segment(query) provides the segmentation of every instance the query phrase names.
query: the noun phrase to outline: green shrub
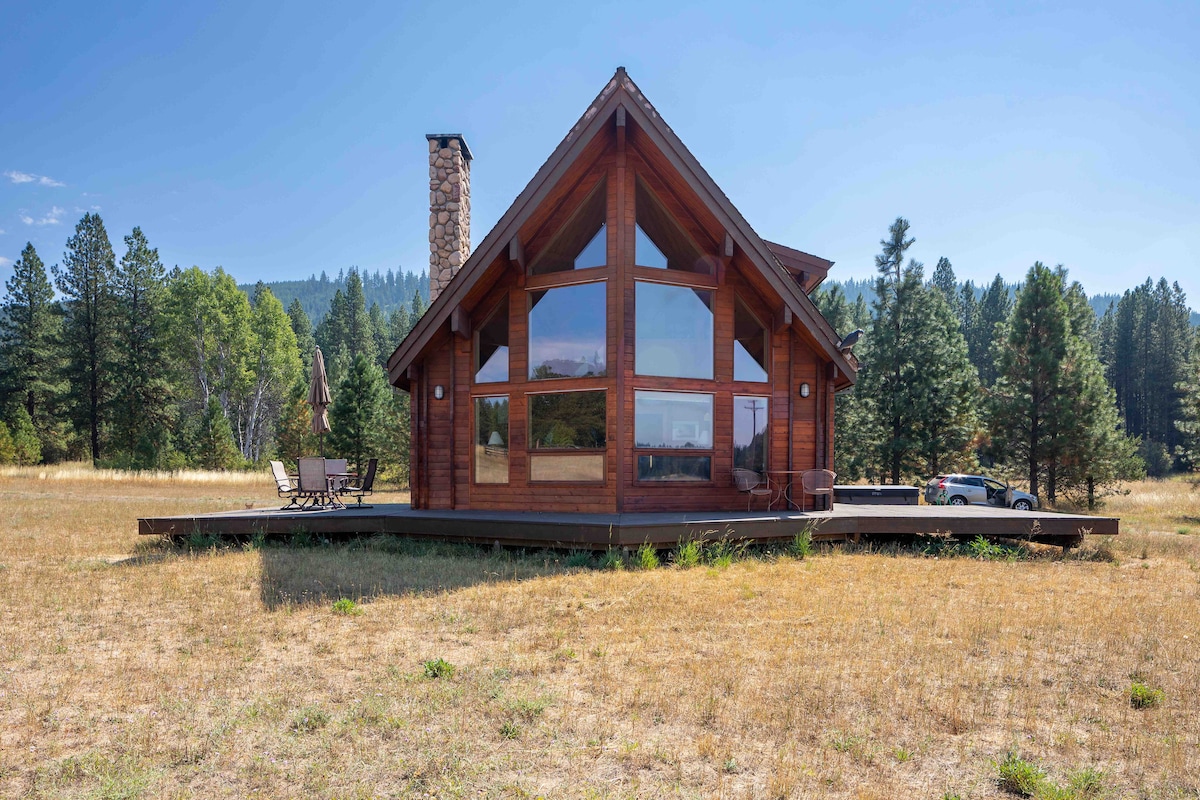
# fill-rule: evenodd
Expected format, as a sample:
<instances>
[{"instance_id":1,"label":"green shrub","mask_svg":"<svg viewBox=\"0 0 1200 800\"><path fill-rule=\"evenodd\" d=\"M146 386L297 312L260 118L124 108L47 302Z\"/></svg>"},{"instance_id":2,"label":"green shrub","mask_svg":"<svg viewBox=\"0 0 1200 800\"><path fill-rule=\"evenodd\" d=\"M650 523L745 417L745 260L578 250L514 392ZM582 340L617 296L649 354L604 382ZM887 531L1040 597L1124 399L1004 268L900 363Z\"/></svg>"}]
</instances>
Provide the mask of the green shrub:
<instances>
[{"instance_id":1,"label":"green shrub","mask_svg":"<svg viewBox=\"0 0 1200 800\"><path fill-rule=\"evenodd\" d=\"M673 551L671 557L672 562L679 568L688 569L698 566L701 562L703 553L701 543L695 540L690 540L686 541L681 541Z\"/></svg>"},{"instance_id":2,"label":"green shrub","mask_svg":"<svg viewBox=\"0 0 1200 800\"><path fill-rule=\"evenodd\" d=\"M519 738L521 731L520 725L514 721L509 720L504 722L500 729L500 734L503 738L512 740Z\"/></svg>"},{"instance_id":3,"label":"green shrub","mask_svg":"<svg viewBox=\"0 0 1200 800\"><path fill-rule=\"evenodd\" d=\"M607 570L622 570L625 566L624 560L619 549L610 546L601 557L601 568Z\"/></svg>"},{"instance_id":4,"label":"green shrub","mask_svg":"<svg viewBox=\"0 0 1200 800\"><path fill-rule=\"evenodd\" d=\"M189 550L196 551L200 551L209 550L217 547L220 541L220 537L214 534L208 534L198 531L194 531L187 537L187 545Z\"/></svg>"},{"instance_id":5,"label":"green shrub","mask_svg":"<svg viewBox=\"0 0 1200 800\"><path fill-rule=\"evenodd\" d=\"M742 559L745 555L748 546L747 542L736 542L728 538L722 538L716 541L708 543L703 551L704 561L714 568L724 569L730 566L734 561Z\"/></svg>"},{"instance_id":6,"label":"green shrub","mask_svg":"<svg viewBox=\"0 0 1200 800\"><path fill-rule=\"evenodd\" d=\"M1103 771L1089 767L1071 773L1068 779L1068 786L1074 795L1082 800L1101 797L1106 793L1105 780L1105 775Z\"/></svg>"},{"instance_id":7,"label":"green shrub","mask_svg":"<svg viewBox=\"0 0 1200 800\"><path fill-rule=\"evenodd\" d=\"M1134 678L1129 690L1130 703L1134 709L1144 709L1157 707L1165 698L1165 694L1162 690L1152 687L1140 679Z\"/></svg>"},{"instance_id":8,"label":"green shrub","mask_svg":"<svg viewBox=\"0 0 1200 800\"><path fill-rule=\"evenodd\" d=\"M436 659L426 660L423 664L424 672L426 677L432 679L449 679L453 677L456 667L452 664L439 657Z\"/></svg>"},{"instance_id":9,"label":"green shrub","mask_svg":"<svg viewBox=\"0 0 1200 800\"><path fill-rule=\"evenodd\" d=\"M333 603L332 608L334 613L342 615L358 615L364 613L362 608L354 601L348 598L343 597Z\"/></svg>"},{"instance_id":10,"label":"green shrub","mask_svg":"<svg viewBox=\"0 0 1200 800\"><path fill-rule=\"evenodd\" d=\"M574 550L569 553L565 563L568 568L591 568L593 565L592 555L590 551L582 550Z\"/></svg>"},{"instance_id":11,"label":"green shrub","mask_svg":"<svg viewBox=\"0 0 1200 800\"><path fill-rule=\"evenodd\" d=\"M812 555L814 550L812 531L806 528L792 538L788 546L788 552L794 558L802 560Z\"/></svg>"},{"instance_id":12,"label":"green shrub","mask_svg":"<svg viewBox=\"0 0 1200 800\"><path fill-rule=\"evenodd\" d=\"M655 548L646 541L639 548L636 553L636 563L638 567L643 570L653 570L659 567L660 561Z\"/></svg>"},{"instance_id":13,"label":"green shrub","mask_svg":"<svg viewBox=\"0 0 1200 800\"><path fill-rule=\"evenodd\" d=\"M1028 797L1033 796L1041 790L1046 779L1046 774L1033 763L1023 759L1011 750L997 766L998 775L1001 788L1013 793Z\"/></svg>"}]
</instances>

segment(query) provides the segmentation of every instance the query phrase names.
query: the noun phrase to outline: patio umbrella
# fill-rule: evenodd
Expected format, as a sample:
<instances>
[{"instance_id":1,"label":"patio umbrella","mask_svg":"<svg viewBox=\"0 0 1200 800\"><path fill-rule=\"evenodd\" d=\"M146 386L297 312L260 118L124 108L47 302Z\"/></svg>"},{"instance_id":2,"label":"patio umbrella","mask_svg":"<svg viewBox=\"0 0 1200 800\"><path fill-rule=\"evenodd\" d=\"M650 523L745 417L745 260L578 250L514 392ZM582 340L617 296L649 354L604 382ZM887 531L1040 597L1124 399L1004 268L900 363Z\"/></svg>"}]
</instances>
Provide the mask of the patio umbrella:
<instances>
[{"instance_id":1,"label":"patio umbrella","mask_svg":"<svg viewBox=\"0 0 1200 800\"><path fill-rule=\"evenodd\" d=\"M323 355L318 346L314 351L309 395L307 401L313 408L312 431L320 436L321 446L321 454L324 455L323 444L323 435L331 430L327 412L327 408L331 403L331 396L328 384Z\"/></svg>"}]
</instances>

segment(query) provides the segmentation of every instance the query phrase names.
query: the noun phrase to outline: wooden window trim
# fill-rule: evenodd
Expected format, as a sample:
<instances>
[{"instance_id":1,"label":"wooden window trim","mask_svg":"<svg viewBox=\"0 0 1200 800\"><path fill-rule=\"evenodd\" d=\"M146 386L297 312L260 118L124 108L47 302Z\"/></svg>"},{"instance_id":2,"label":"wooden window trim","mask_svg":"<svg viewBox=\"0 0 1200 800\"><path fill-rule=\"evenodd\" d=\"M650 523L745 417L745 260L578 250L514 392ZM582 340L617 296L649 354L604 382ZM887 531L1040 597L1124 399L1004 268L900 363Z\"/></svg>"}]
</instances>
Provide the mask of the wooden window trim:
<instances>
[{"instance_id":1,"label":"wooden window trim","mask_svg":"<svg viewBox=\"0 0 1200 800\"><path fill-rule=\"evenodd\" d=\"M537 275L530 275L525 278L525 291L543 291L549 289L588 283L596 283L606 281L614 269L610 266L605 266Z\"/></svg>"}]
</instances>

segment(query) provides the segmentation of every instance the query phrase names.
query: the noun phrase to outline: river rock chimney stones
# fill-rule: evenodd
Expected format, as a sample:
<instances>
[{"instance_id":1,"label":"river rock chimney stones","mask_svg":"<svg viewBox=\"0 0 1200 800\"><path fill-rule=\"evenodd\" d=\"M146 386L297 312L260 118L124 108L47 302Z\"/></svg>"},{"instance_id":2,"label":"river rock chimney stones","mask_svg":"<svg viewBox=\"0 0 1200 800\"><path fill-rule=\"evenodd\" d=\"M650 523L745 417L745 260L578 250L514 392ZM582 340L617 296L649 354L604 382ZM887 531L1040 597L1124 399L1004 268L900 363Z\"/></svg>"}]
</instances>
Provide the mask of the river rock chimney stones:
<instances>
[{"instance_id":1,"label":"river rock chimney stones","mask_svg":"<svg viewBox=\"0 0 1200 800\"><path fill-rule=\"evenodd\" d=\"M470 236L470 164L472 156L462 134L428 134L427 138L429 151L430 201L429 233L430 249L430 303L434 301L469 257L471 249Z\"/></svg>"}]
</instances>

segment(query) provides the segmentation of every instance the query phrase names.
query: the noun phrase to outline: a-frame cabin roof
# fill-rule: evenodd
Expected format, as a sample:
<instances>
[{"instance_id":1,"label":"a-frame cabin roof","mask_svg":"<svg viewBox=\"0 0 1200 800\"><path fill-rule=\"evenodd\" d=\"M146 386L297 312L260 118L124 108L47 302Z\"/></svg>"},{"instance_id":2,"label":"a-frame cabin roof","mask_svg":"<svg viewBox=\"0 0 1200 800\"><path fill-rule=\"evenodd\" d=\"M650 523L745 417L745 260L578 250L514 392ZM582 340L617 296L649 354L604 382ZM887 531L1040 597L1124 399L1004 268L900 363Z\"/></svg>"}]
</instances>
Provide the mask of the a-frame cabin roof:
<instances>
[{"instance_id":1,"label":"a-frame cabin roof","mask_svg":"<svg viewBox=\"0 0 1200 800\"><path fill-rule=\"evenodd\" d=\"M794 327L801 328L838 369L834 385L841 389L855 382L858 361L839 350L839 337L805 292L797 273L805 263L817 273L805 282L810 290L822 279L832 263L784 246L768 243L758 235L620 66L608 83L406 337L388 360L389 382L403 389L409 389L408 370L499 256L521 250L517 231L547 198L583 151L618 111L640 127L673 168L721 224L733 245L745 253L783 304L781 310Z\"/></svg>"}]
</instances>

